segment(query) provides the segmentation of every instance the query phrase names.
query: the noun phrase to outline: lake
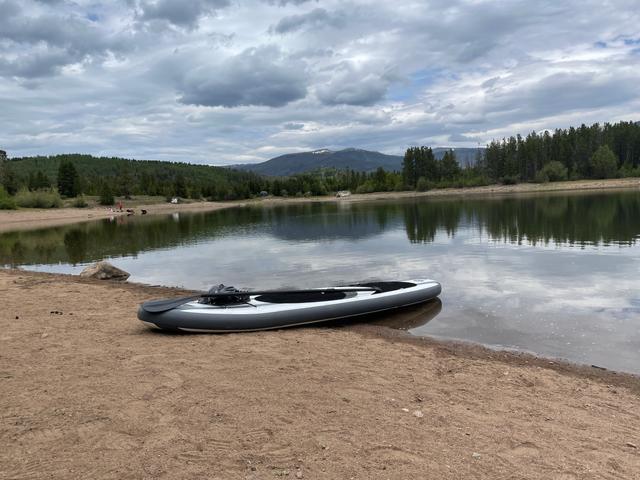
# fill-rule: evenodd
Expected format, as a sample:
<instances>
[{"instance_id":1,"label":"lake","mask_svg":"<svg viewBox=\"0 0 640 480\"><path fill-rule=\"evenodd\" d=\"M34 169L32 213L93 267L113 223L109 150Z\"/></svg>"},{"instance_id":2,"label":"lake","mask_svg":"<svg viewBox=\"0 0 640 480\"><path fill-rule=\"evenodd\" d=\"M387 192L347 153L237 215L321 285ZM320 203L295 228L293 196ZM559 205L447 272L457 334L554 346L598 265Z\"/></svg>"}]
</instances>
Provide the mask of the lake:
<instances>
[{"instance_id":1,"label":"lake","mask_svg":"<svg viewBox=\"0 0 640 480\"><path fill-rule=\"evenodd\" d=\"M499 349L512 349L640 374L640 191L557 194L479 198L419 199L358 203L338 202L293 204L270 207L235 208L205 213L123 217L75 225L0 234L0 264L47 272L77 273L88 264L104 258L131 273L131 281L203 289L219 283L250 288L312 287L380 279L432 278L442 283L441 303L416 310L400 322L411 334L475 342Z\"/></svg>"}]
</instances>

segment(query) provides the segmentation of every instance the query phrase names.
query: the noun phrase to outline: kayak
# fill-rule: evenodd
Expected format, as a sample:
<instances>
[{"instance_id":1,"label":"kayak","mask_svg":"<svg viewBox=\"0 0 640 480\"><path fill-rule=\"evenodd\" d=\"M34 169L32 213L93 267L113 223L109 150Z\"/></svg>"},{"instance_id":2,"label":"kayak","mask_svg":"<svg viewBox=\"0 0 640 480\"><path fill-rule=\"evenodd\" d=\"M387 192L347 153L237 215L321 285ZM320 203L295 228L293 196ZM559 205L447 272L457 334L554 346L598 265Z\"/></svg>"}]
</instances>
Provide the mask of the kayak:
<instances>
[{"instance_id":1,"label":"kayak","mask_svg":"<svg viewBox=\"0 0 640 480\"><path fill-rule=\"evenodd\" d=\"M233 301L220 301L218 296L231 294L216 293L186 298L181 304L179 300L174 308L157 309L157 304L172 305L172 300L159 300L142 303L138 311L138 318L149 327L167 330L219 333L277 329L354 317L395 309L426 302L437 297L441 291L441 286L438 282L427 279L416 279L407 281L377 282L306 290L255 292L233 290Z\"/></svg>"}]
</instances>

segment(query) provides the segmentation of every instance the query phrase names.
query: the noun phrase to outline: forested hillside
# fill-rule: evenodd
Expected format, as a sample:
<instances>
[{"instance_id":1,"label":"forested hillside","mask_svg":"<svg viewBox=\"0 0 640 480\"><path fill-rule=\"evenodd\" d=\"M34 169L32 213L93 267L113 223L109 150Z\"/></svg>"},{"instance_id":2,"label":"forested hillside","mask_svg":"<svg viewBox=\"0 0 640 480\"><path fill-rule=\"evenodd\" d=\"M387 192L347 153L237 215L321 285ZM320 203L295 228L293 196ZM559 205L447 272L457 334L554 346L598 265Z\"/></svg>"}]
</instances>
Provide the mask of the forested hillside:
<instances>
[{"instance_id":1,"label":"forested hillside","mask_svg":"<svg viewBox=\"0 0 640 480\"><path fill-rule=\"evenodd\" d=\"M14 158L6 163L12 179L4 186L11 192L26 187L32 190L58 185L58 177L61 164L71 164L77 173L76 193L99 195L105 188L117 195L158 195L200 198L205 197L219 200L226 199L245 198L257 193L263 188L261 178L253 173L203 165L154 161L142 161L111 157L94 157L90 155L71 154L43 157L34 157Z\"/></svg>"}]
</instances>

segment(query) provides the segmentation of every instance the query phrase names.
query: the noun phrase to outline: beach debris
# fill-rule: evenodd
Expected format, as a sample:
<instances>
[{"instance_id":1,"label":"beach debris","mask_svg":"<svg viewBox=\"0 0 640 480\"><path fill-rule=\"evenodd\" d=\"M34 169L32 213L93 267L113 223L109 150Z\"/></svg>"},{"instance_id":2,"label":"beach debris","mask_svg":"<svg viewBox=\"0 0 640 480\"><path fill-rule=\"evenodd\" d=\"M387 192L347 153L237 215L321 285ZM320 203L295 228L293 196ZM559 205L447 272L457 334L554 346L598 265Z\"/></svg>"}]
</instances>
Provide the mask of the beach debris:
<instances>
[{"instance_id":1,"label":"beach debris","mask_svg":"<svg viewBox=\"0 0 640 480\"><path fill-rule=\"evenodd\" d=\"M80 274L81 277L85 277L96 278L102 280L109 280L126 281L130 275L129 273L116 267L105 261L100 261L93 265L86 267Z\"/></svg>"},{"instance_id":2,"label":"beach debris","mask_svg":"<svg viewBox=\"0 0 640 480\"><path fill-rule=\"evenodd\" d=\"M637 445L631 442L626 442L626 446L633 448L638 448Z\"/></svg>"},{"instance_id":3,"label":"beach debris","mask_svg":"<svg viewBox=\"0 0 640 480\"><path fill-rule=\"evenodd\" d=\"M473 452L472 455L473 458L475 459L479 459L481 458L481 454L477 452Z\"/></svg>"},{"instance_id":4,"label":"beach debris","mask_svg":"<svg viewBox=\"0 0 640 480\"><path fill-rule=\"evenodd\" d=\"M424 414L421 410L416 410L412 413L414 417L421 418L425 415Z\"/></svg>"},{"instance_id":5,"label":"beach debris","mask_svg":"<svg viewBox=\"0 0 640 480\"><path fill-rule=\"evenodd\" d=\"M409 411L409 409L407 408L402 408L402 411L408 413Z\"/></svg>"},{"instance_id":6,"label":"beach debris","mask_svg":"<svg viewBox=\"0 0 640 480\"><path fill-rule=\"evenodd\" d=\"M296 478L301 479L303 478L303 474L301 470L297 470L295 476Z\"/></svg>"},{"instance_id":7,"label":"beach debris","mask_svg":"<svg viewBox=\"0 0 640 480\"><path fill-rule=\"evenodd\" d=\"M63 312L62 311L54 310L49 312L51 313L49 314L54 315L63 315Z\"/></svg>"}]
</instances>

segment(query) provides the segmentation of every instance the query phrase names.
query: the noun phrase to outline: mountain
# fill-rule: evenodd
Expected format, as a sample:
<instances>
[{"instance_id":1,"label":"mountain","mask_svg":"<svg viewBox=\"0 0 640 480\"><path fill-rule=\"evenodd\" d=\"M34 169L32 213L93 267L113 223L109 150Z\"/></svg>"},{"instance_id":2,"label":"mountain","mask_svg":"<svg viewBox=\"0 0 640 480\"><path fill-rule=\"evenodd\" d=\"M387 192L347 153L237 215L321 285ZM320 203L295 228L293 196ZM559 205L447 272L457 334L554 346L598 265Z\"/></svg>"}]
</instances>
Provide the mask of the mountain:
<instances>
[{"instance_id":1,"label":"mountain","mask_svg":"<svg viewBox=\"0 0 640 480\"><path fill-rule=\"evenodd\" d=\"M271 176L288 176L324 168L347 169L370 172L380 167L388 171L401 171L403 157L398 155L389 155L378 152L352 148L335 151L326 149L282 155L261 163L233 165L231 168L251 171L259 174ZM477 148L459 148L454 149L458 158L458 162L462 166L475 163ZM447 148L434 148L435 158L442 158Z\"/></svg>"},{"instance_id":2,"label":"mountain","mask_svg":"<svg viewBox=\"0 0 640 480\"><path fill-rule=\"evenodd\" d=\"M282 155L261 163L234 165L233 168L247 170L264 175L277 176L287 176L315 170L322 168L349 169L360 171L372 171L382 166L386 170L400 170L403 157L392 155L388 155L377 152L351 148L342 150L334 151L326 149Z\"/></svg>"}]
</instances>

